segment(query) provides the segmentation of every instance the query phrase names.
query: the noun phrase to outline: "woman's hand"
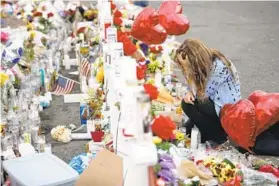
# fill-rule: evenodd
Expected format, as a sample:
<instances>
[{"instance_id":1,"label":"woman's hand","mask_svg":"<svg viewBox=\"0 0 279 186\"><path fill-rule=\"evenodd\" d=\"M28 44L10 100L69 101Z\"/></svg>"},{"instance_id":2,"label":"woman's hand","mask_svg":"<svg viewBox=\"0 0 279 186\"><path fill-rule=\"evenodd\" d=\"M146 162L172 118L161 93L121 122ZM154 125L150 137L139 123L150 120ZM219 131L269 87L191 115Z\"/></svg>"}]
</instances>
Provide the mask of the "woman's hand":
<instances>
[{"instance_id":1,"label":"woman's hand","mask_svg":"<svg viewBox=\"0 0 279 186\"><path fill-rule=\"evenodd\" d=\"M195 98L194 97L191 91L188 91L185 97L183 98L185 102L186 103L194 105Z\"/></svg>"}]
</instances>

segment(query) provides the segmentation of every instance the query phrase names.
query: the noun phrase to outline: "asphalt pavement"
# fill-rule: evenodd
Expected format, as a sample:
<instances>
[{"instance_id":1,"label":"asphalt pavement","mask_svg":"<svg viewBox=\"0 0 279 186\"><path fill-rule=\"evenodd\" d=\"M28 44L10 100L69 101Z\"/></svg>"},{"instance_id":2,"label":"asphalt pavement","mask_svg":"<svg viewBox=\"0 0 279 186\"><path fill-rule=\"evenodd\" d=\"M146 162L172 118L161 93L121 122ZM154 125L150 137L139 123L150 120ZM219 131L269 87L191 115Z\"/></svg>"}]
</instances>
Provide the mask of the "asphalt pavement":
<instances>
[{"instance_id":1,"label":"asphalt pavement","mask_svg":"<svg viewBox=\"0 0 279 186\"><path fill-rule=\"evenodd\" d=\"M205 44L222 52L235 64L240 74L242 86L242 93L243 97L247 97L253 90L263 90L269 92L279 92L279 2L222 2L210 1L202 2L184 1L183 4L184 11L191 23L191 28L186 34L177 38L178 42L183 42L185 38L196 38L202 40ZM42 125L50 129L57 125L67 125L71 123L79 124L79 104L63 104L63 97L54 97L54 101L51 103L51 107L45 110L42 115ZM84 152L84 146L87 141L73 141L68 144L64 144L52 141L48 134L48 142L52 143L53 153L68 163L73 156ZM149 4L155 8L159 7L160 1L153 1Z\"/></svg>"}]
</instances>

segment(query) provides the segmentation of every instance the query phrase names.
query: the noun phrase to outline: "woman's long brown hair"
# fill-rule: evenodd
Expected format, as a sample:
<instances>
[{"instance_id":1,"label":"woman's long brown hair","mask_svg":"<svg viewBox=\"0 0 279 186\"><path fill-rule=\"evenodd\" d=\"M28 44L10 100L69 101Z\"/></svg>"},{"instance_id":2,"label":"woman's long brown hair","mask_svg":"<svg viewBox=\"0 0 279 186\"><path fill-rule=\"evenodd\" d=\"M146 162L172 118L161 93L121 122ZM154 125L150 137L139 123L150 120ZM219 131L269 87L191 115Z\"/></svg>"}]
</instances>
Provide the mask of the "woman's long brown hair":
<instances>
[{"instance_id":1,"label":"woman's long brown hair","mask_svg":"<svg viewBox=\"0 0 279 186\"><path fill-rule=\"evenodd\" d=\"M196 88L197 97L201 100L205 98L205 94L206 84L210 76L212 65L213 67L213 61L218 58L228 67L234 77L235 76L232 69L232 65L230 61L220 52L214 49L211 49L204 45L201 41L194 39L186 39L182 45L176 50L175 61L180 67L187 81L188 85L191 89Z\"/></svg>"}]
</instances>

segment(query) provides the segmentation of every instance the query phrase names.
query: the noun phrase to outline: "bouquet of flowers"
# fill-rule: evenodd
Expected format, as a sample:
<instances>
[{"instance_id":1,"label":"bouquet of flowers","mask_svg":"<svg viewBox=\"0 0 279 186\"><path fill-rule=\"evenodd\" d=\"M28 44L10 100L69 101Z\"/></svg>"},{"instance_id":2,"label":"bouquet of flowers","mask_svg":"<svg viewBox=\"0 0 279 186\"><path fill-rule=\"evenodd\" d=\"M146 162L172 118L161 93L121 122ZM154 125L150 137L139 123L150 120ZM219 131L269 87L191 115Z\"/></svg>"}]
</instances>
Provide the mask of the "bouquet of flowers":
<instances>
[{"instance_id":1,"label":"bouquet of flowers","mask_svg":"<svg viewBox=\"0 0 279 186\"><path fill-rule=\"evenodd\" d=\"M167 154L163 154L159 155L159 161L157 165L155 165L154 170L157 174L159 178L157 181L157 185L163 185L167 183L174 185L177 185L177 180L175 172L176 168L176 166L174 163L172 156L171 156Z\"/></svg>"},{"instance_id":2,"label":"bouquet of flowers","mask_svg":"<svg viewBox=\"0 0 279 186\"><path fill-rule=\"evenodd\" d=\"M88 103L89 107L90 114L90 118L94 120L95 119L102 119L103 115L102 114L102 108L104 100L104 94L102 90L101 89L95 90L90 89L88 92L89 98L85 101Z\"/></svg>"},{"instance_id":3,"label":"bouquet of flowers","mask_svg":"<svg viewBox=\"0 0 279 186\"><path fill-rule=\"evenodd\" d=\"M36 33L32 32L31 33L28 39L25 40L23 44L24 48L23 49L24 58L25 58L27 62L30 62L34 60L35 56L34 48L35 46L34 40L35 34Z\"/></svg>"}]
</instances>

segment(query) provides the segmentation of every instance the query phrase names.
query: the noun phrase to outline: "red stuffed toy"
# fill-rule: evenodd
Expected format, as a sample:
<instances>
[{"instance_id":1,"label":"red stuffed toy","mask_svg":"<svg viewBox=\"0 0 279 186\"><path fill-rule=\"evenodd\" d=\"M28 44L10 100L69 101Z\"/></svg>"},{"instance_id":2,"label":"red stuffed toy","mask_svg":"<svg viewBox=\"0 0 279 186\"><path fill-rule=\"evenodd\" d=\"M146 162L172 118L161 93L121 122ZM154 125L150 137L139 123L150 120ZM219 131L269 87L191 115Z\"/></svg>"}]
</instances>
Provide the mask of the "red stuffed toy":
<instances>
[{"instance_id":1,"label":"red stuffed toy","mask_svg":"<svg viewBox=\"0 0 279 186\"><path fill-rule=\"evenodd\" d=\"M236 143L241 147L251 152L251 149L255 144L257 136L279 121L279 93L266 93L262 91L255 91L250 95L248 99L241 100L235 104L225 104L220 113L222 126L232 141Z\"/></svg>"},{"instance_id":2,"label":"red stuffed toy","mask_svg":"<svg viewBox=\"0 0 279 186\"><path fill-rule=\"evenodd\" d=\"M173 1L164 1L161 5L158 11L159 19L159 23L164 27L167 32L168 35L181 35L186 33L190 26L189 20L182 14L182 6L180 2L175 0Z\"/></svg>"},{"instance_id":3,"label":"red stuffed toy","mask_svg":"<svg viewBox=\"0 0 279 186\"><path fill-rule=\"evenodd\" d=\"M146 7L148 8L144 8L141 12L136 18L132 27L132 29L131 33L134 38L143 42L149 45L154 44L159 44L163 43L166 39L167 37L167 33L166 31L159 22L159 18L158 14L155 9L154 9L150 7Z\"/></svg>"}]
</instances>

